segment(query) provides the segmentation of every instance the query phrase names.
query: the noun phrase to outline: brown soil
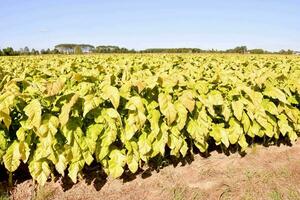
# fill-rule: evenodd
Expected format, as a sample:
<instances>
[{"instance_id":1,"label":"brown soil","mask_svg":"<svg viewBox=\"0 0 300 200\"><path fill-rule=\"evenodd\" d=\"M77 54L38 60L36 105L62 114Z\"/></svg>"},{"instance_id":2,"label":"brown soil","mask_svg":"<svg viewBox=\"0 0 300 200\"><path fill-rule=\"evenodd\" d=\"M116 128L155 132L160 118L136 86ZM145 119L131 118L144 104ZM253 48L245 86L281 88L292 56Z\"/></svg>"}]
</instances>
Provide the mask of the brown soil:
<instances>
[{"instance_id":1,"label":"brown soil","mask_svg":"<svg viewBox=\"0 0 300 200\"><path fill-rule=\"evenodd\" d=\"M207 159L195 154L194 160L189 164L175 166L171 165L165 167L159 171L146 171L133 177L131 176L116 180L108 178L105 179L101 173L96 171L92 179L84 178L75 185L69 184L68 181L62 180L47 183L45 187L41 188L35 190L32 180L27 180L17 185L11 192L11 198L19 200L36 199L82 199L86 200L103 199L153 200L158 199L172 199L176 200L187 199L263 199L272 199L277 200L284 199L295 200L300 199L300 140L291 147L285 145L268 147L256 146L249 148L246 156L242 157L238 154L234 154L227 156L213 151Z\"/></svg>"}]
</instances>

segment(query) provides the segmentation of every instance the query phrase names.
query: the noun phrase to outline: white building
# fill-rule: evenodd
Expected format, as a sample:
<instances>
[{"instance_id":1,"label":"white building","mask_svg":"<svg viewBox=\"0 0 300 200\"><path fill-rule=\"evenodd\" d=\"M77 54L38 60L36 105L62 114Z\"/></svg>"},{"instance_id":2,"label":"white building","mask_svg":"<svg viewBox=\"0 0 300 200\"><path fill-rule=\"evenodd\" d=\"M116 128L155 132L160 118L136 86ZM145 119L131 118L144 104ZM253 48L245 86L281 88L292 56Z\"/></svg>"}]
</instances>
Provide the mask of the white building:
<instances>
[{"instance_id":1,"label":"white building","mask_svg":"<svg viewBox=\"0 0 300 200\"><path fill-rule=\"evenodd\" d=\"M75 48L79 46L80 47L82 52L85 53L89 53L94 52L92 51L96 48L94 46L86 44L58 44L60 45L56 45L55 48L56 49L60 52L66 54L71 54L75 53Z\"/></svg>"}]
</instances>

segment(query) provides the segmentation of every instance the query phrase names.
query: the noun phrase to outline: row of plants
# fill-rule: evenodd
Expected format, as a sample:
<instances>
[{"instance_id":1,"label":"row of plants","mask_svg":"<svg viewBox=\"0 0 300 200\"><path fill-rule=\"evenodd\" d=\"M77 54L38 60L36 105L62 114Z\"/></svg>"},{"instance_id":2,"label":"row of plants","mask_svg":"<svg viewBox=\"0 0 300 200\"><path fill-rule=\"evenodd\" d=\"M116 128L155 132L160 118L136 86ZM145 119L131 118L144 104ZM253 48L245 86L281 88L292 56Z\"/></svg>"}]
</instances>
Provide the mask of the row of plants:
<instances>
[{"instance_id":1,"label":"row of plants","mask_svg":"<svg viewBox=\"0 0 300 200\"><path fill-rule=\"evenodd\" d=\"M51 175L57 172L63 176L69 176L74 183L84 167L94 162L99 163L104 171L110 176L118 178L127 170L134 173L155 157L174 156L181 159L196 149L205 154L212 143L224 149L228 149L234 146L244 153L252 139L261 138L267 141L285 138L293 143L299 137L300 123L300 95L300 61L299 57L267 56L214 55L142 55L53 56L12 58L0 58L0 161L5 167L11 178L22 162L27 164L32 178L43 186Z\"/></svg>"}]
</instances>

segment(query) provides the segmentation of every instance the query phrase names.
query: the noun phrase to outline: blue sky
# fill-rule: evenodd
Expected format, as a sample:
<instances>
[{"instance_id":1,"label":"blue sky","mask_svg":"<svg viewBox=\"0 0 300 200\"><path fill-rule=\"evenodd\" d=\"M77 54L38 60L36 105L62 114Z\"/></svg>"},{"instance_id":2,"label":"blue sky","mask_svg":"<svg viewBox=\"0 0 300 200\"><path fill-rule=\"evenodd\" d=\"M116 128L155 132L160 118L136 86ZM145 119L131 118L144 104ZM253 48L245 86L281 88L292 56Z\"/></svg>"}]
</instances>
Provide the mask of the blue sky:
<instances>
[{"instance_id":1,"label":"blue sky","mask_svg":"<svg viewBox=\"0 0 300 200\"><path fill-rule=\"evenodd\" d=\"M153 0L149 1L141 0L115 0L99 1L67 0L30 0L22 1L12 0L6 1L0 0L0 48L11 46L16 49L26 46L39 49L51 47L59 43L87 43L95 45L118 45L130 48L141 49L155 47L196 47L204 49L225 49L241 45L246 45L250 48L264 48L270 50L277 50L290 48L296 50L300 50L300 1L294 0L251 0L246 1L236 0L229 0L225 1L217 0L204 1L200 0Z\"/></svg>"}]
</instances>

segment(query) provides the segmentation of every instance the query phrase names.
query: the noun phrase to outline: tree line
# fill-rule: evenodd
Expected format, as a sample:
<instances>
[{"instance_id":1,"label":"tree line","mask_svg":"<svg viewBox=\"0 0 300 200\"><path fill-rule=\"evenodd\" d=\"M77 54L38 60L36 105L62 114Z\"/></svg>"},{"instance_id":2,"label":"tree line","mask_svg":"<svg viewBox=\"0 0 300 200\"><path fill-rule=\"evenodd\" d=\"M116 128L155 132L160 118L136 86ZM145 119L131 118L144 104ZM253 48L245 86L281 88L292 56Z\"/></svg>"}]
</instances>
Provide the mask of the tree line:
<instances>
[{"instance_id":1,"label":"tree line","mask_svg":"<svg viewBox=\"0 0 300 200\"><path fill-rule=\"evenodd\" d=\"M0 49L0 56L10 56L27 55L32 55L49 54L57 54L61 53L57 50L56 49L50 50L50 48L46 49L41 49L40 51L33 48L30 51L28 47L22 48L18 50L14 50L12 47L8 47L6 48Z\"/></svg>"},{"instance_id":2,"label":"tree line","mask_svg":"<svg viewBox=\"0 0 300 200\"><path fill-rule=\"evenodd\" d=\"M272 52L257 48L255 49L247 49L247 46L239 46L232 49L223 50L219 50L215 49L205 50L198 48L152 48L141 50L129 49L122 47L110 45L103 45L94 47L94 46L87 44L58 44L53 49L47 48L49 49L41 49L40 51L33 48L31 50L27 47L22 48L18 50L14 50L11 46L0 50L0 56L5 56L28 55L53 54L71 54L94 53L229 53L252 54L282 54L287 55L292 54L295 52L289 49L287 50L281 50L276 52Z\"/></svg>"}]
</instances>

